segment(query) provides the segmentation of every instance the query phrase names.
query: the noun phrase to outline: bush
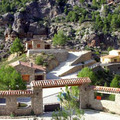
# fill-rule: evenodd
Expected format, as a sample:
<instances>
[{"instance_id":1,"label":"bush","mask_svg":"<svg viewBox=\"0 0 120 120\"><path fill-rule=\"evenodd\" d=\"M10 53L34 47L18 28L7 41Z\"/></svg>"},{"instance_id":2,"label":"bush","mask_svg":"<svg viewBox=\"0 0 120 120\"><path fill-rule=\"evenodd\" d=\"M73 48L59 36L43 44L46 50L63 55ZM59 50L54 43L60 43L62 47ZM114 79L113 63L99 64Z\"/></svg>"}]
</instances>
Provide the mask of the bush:
<instances>
[{"instance_id":1,"label":"bush","mask_svg":"<svg viewBox=\"0 0 120 120\"><path fill-rule=\"evenodd\" d=\"M115 95L110 94L112 95L109 96L109 100L114 101L115 101Z\"/></svg>"},{"instance_id":2,"label":"bush","mask_svg":"<svg viewBox=\"0 0 120 120\"><path fill-rule=\"evenodd\" d=\"M37 65L43 65L44 61L43 57L41 56L37 56L35 62Z\"/></svg>"},{"instance_id":3,"label":"bush","mask_svg":"<svg viewBox=\"0 0 120 120\"><path fill-rule=\"evenodd\" d=\"M55 34L53 38L53 43L54 45L58 45L62 46L66 44L65 43L67 42L68 37L66 35L65 36L63 31L58 31L58 34Z\"/></svg>"}]
</instances>

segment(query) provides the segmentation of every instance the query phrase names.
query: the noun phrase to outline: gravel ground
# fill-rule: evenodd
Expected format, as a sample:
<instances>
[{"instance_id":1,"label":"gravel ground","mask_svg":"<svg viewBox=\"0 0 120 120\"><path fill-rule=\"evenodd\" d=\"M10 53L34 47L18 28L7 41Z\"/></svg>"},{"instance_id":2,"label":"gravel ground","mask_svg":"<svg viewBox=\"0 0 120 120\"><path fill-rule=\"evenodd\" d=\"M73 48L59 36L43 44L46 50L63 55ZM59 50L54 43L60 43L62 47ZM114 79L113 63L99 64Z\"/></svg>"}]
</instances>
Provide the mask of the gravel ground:
<instances>
[{"instance_id":1,"label":"gravel ground","mask_svg":"<svg viewBox=\"0 0 120 120\"><path fill-rule=\"evenodd\" d=\"M103 112L99 111L91 110L85 110L85 114L84 114L83 118L85 118L85 120L120 120L120 115L108 113ZM9 115L8 117L2 117L1 115L0 120L2 120L6 118L10 120L14 120L12 119L16 120L20 119L18 120L51 120L52 116L51 118L52 113L50 111L49 113L45 113L41 116L37 117L33 116L26 116L14 118L10 119ZM82 118L81 120L83 120Z\"/></svg>"}]
</instances>

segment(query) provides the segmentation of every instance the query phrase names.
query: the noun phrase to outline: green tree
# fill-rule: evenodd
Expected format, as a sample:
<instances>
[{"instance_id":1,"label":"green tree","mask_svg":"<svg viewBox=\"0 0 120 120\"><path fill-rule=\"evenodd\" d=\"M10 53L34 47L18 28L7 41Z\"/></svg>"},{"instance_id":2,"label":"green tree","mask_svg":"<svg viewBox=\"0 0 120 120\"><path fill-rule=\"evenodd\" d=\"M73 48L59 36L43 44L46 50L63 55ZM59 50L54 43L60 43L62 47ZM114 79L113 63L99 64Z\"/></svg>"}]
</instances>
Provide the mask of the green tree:
<instances>
[{"instance_id":1,"label":"green tree","mask_svg":"<svg viewBox=\"0 0 120 120\"><path fill-rule=\"evenodd\" d=\"M94 6L98 5L97 4L96 0L92 0L92 5Z\"/></svg>"},{"instance_id":2,"label":"green tree","mask_svg":"<svg viewBox=\"0 0 120 120\"><path fill-rule=\"evenodd\" d=\"M110 87L113 87L120 88L120 75L115 75L113 79L110 84Z\"/></svg>"},{"instance_id":3,"label":"green tree","mask_svg":"<svg viewBox=\"0 0 120 120\"><path fill-rule=\"evenodd\" d=\"M80 120L81 116L82 114L83 116L84 112L82 109L81 111L79 107L78 94L80 93L76 92L74 91L76 91L73 87L70 89L69 90L68 86L66 86L65 91L60 92L58 96L59 99L62 104L63 104L64 108L65 109L63 109L57 113L53 113L52 118L54 120L68 120L66 119L72 120L77 119L79 118ZM72 116L74 115L74 112L76 116Z\"/></svg>"},{"instance_id":4,"label":"green tree","mask_svg":"<svg viewBox=\"0 0 120 120\"><path fill-rule=\"evenodd\" d=\"M64 35L63 31L58 31L58 34L55 34L53 38L53 43L54 45L58 45L62 46L65 45L66 41L67 43L68 37L65 35Z\"/></svg>"},{"instance_id":5,"label":"green tree","mask_svg":"<svg viewBox=\"0 0 120 120\"><path fill-rule=\"evenodd\" d=\"M106 81L104 85L106 88L108 86Z\"/></svg>"},{"instance_id":6,"label":"green tree","mask_svg":"<svg viewBox=\"0 0 120 120\"><path fill-rule=\"evenodd\" d=\"M86 1L84 0L79 0L82 5L84 5L82 4Z\"/></svg>"},{"instance_id":7,"label":"green tree","mask_svg":"<svg viewBox=\"0 0 120 120\"><path fill-rule=\"evenodd\" d=\"M22 78L20 74L21 73L19 73L13 68L9 66L5 66L7 67L4 66L2 68L1 66L0 73L0 90L19 90L26 89L25 81L24 83L22 79Z\"/></svg>"},{"instance_id":8,"label":"green tree","mask_svg":"<svg viewBox=\"0 0 120 120\"><path fill-rule=\"evenodd\" d=\"M37 56L35 62L37 65L43 65L44 61L43 57L41 56Z\"/></svg>"},{"instance_id":9,"label":"green tree","mask_svg":"<svg viewBox=\"0 0 120 120\"><path fill-rule=\"evenodd\" d=\"M80 78L81 77L89 77L91 80L93 85L94 84L96 83L98 79L97 80L97 76L90 68L86 67L84 68L78 73L78 77Z\"/></svg>"},{"instance_id":10,"label":"green tree","mask_svg":"<svg viewBox=\"0 0 120 120\"><path fill-rule=\"evenodd\" d=\"M15 53L15 51L18 55L18 53L22 53L24 51L24 47L19 38L16 38L11 46L10 51L12 52L10 53Z\"/></svg>"}]
</instances>

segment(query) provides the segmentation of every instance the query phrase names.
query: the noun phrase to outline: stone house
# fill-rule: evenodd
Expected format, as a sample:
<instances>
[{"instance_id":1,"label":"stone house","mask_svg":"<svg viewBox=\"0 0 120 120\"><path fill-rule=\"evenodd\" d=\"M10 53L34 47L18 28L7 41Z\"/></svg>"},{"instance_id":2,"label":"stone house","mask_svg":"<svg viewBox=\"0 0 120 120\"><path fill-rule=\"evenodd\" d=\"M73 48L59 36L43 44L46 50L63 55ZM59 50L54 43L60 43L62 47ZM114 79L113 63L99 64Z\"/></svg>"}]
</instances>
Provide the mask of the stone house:
<instances>
[{"instance_id":1,"label":"stone house","mask_svg":"<svg viewBox=\"0 0 120 120\"><path fill-rule=\"evenodd\" d=\"M32 40L26 42L26 51L30 49L51 49L51 45L45 41L43 40L36 39L32 39Z\"/></svg>"},{"instance_id":2,"label":"stone house","mask_svg":"<svg viewBox=\"0 0 120 120\"><path fill-rule=\"evenodd\" d=\"M44 67L36 65L32 63L23 62L19 61L17 61L11 64L9 65L13 67L17 70L17 71L21 73L23 80L27 82L28 83L29 83L34 80L37 81L41 80L45 80L46 78L46 69Z\"/></svg>"},{"instance_id":3,"label":"stone house","mask_svg":"<svg viewBox=\"0 0 120 120\"><path fill-rule=\"evenodd\" d=\"M111 50L109 53L109 55L103 56L100 58L101 63L104 63L102 64L107 63L113 63L120 62L120 50Z\"/></svg>"}]
</instances>

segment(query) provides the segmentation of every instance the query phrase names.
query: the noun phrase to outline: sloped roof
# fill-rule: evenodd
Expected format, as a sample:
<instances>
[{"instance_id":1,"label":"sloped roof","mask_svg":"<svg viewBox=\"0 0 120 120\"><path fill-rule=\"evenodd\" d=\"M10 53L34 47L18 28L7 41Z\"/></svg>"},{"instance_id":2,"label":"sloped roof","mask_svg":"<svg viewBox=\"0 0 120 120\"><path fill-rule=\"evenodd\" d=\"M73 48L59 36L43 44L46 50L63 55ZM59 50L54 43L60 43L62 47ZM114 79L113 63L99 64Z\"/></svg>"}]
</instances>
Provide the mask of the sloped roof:
<instances>
[{"instance_id":1,"label":"sloped roof","mask_svg":"<svg viewBox=\"0 0 120 120\"><path fill-rule=\"evenodd\" d=\"M119 56L116 55L107 55L105 56L100 57L102 58L114 58Z\"/></svg>"},{"instance_id":2,"label":"sloped roof","mask_svg":"<svg viewBox=\"0 0 120 120\"><path fill-rule=\"evenodd\" d=\"M92 89L96 91L108 92L115 93L120 93L120 88L107 87L101 86L91 86Z\"/></svg>"},{"instance_id":3,"label":"sloped roof","mask_svg":"<svg viewBox=\"0 0 120 120\"><path fill-rule=\"evenodd\" d=\"M113 51L120 52L119 48L118 50L112 50L109 52Z\"/></svg>"},{"instance_id":4,"label":"sloped roof","mask_svg":"<svg viewBox=\"0 0 120 120\"><path fill-rule=\"evenodd\" d=\"M65 85L70 86L80 85L86 83L91 83L91 81L88 77L84 77L82 78L78 78L64 79L59 79L47 80L35 81L31 82L31 86L36 87L49 88L54 87L58 87L67 86Z\"/></svg>"},{"instance_id":5,"label":"sloped roof","mask_svg":"<svg viewBox=\"0 0 120 120\"><path fill-rule=\"evenodd\" d=\"M29 90L9 90L7 91L0 91L0 96L6 96L19 95L32 95L33 93L33 91Z\"/></svg>"},{"instance_id":6,"label":"sloped roof","mask_svg":"<svg viewBox=\"0 0 120 120\"><path fill-rule=\"evenodd\" d=\"M24 62L20 61L17 61L10 64L10 65L14 67L20 65L21 65L35 69L42 70L42 71L46 71L46 68L42 66L33 64L33 63Z\"/></svg>"}]
</instances>

